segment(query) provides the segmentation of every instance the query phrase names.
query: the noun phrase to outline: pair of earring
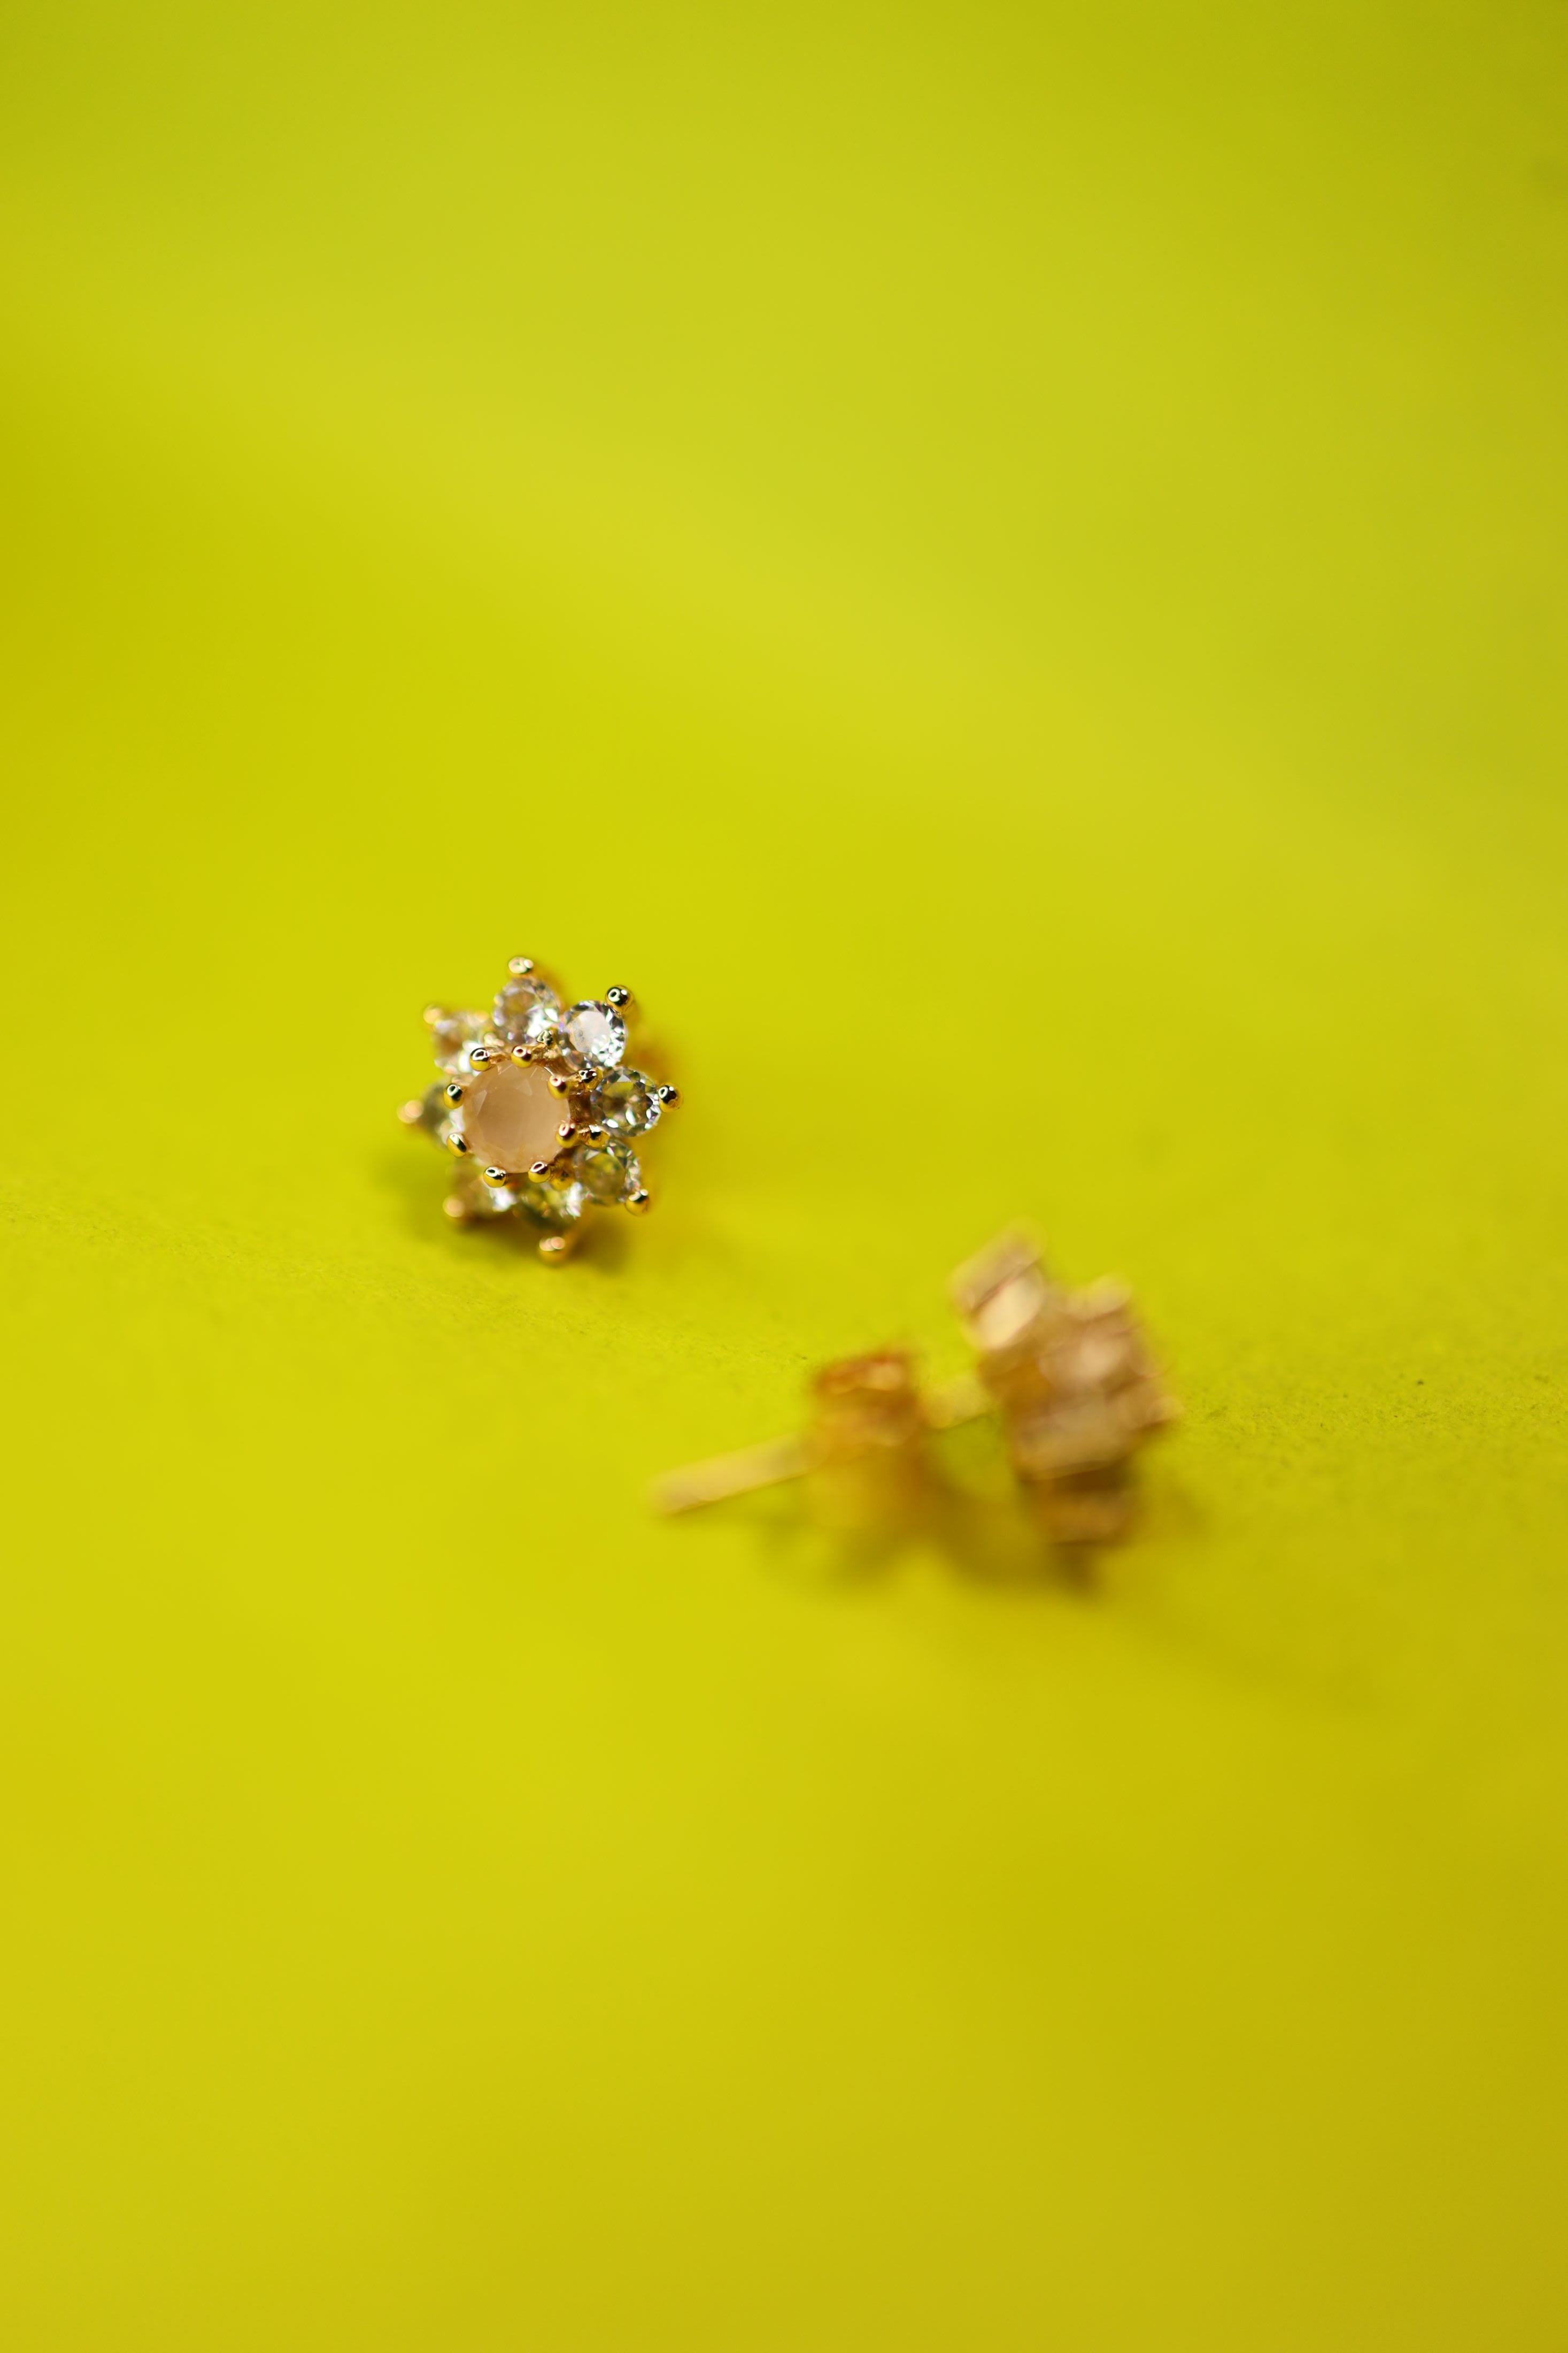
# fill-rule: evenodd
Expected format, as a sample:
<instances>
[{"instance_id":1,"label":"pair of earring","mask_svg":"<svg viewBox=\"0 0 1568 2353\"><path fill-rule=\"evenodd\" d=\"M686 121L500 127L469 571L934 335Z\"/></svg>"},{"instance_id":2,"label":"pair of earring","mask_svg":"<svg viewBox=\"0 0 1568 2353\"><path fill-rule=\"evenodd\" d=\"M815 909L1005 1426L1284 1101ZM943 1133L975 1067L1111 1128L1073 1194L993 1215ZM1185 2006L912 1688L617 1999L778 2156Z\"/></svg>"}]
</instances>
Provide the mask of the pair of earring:
<instances>
[{"instance_id":1,"label":"pair of earring","mask_svg":"<svg viewBox=\"0 0 1568 2353\"><path fill-rule=\"evenodd\" d=\"M815 1377L811 1420L804 1434L672 1473L655 1491L658 1508L677 1513L812 1473L844 1479L890 1507L903 1508L928 1482L930 1441L936 1433L991 1412L998 1418L1015 1478L1043 1533L1058 1545L1094 1545L1123 1535L1131 1514L1131 1466L1138 1450L1174 1418L1125 1291L1108 1283L1074 1293L1053 1279L1026 1239L1007 1234L954 1273L951 1296L974 1355L973 1371L942 1387L921 1388L910 1353L894 1348L829 1365ZM649 1208L638 1151L679 1095L676 1087L626 1060L636 1008L626 988L572 1003L530 956L514 956L489 1013L431 1006L426 1014L439 1079L398 1113L406 1126L425 1133L461 1165L445 1211L462 1224L512 1217L532 1232L542 1259L557 1264L572 1252L591 1208Z\"/></svg>"},{"instance_id":2,"label":"pair of earring","mask_svg":"<svg viewBox=\"0 0 1568 2353\"><path fill-rule=\"evenodd\" d=\"M554 982L528 956L517 955L489 1013L431 1005L425 1016L440 1079L399 1109L403 1124L424 1133L461 1164L444 1210L459 1224L513 1218L531 1231L546 1263L564 1261L580 1240L584 1216L594 1206L645 1213L651 1202L638 1159L641 1142L679 1101L678 1089L626 1060L637 1008L626 987L608 987L603 998L565 1003Z\"/></svg>"},{"instance_id":3,"label":"pair of earring","mask_svg":"<svg viewBox=\"0 0 1568 2353\"><path fill-rule=\"evenodd\" d=\"M922 1388L911 1352L893 1348L829 1365L811 1383L812 1416L804 1433L673 1472L657 1484L652 1500L665 1513L680 1513L794 1479L814 1476L858 1483L863 1517L904 1515L931 1485L930 1450L933 1435L993 1412L1000 1422L1014 1478L1039 1532L1058 1546L1089 1546L1125 1535L1133 1512L1132 1465L1139 1450L1176 1417L1177 1409L1161 1381L1126 1291L1108 1282L1075 1293L1052 1278L1027 1237L1005 1235L953 1274L950 1293L975 1359L973 1370L948 1383Z\"/></svg>"}]
</instances>

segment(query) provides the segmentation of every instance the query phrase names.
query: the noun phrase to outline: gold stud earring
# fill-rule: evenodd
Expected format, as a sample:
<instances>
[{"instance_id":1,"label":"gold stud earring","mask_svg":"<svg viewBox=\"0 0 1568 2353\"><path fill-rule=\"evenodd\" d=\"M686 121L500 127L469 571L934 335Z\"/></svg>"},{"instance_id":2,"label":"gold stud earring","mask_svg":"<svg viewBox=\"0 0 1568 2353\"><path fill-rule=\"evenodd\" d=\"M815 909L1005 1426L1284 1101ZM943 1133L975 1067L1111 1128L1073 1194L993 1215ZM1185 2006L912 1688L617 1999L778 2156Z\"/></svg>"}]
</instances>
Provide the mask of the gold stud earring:
<instances>
[{"instance_id":1,"label":"gold stud earring","mask_svg":"<svg viewBox=\"0 0 1568 2353\"><path fill-rule=\"evenodd\" d=\"M1161 1382L1125 1290L1108 1282L1073 1293L1049 1276L1033 1242L1011 1232L960 1268L952 1280L952 1298L976 1358L973 1371L922 1391L909 1350L889 1350L829 1365L814 1378L811 1421L802 1434L696 1464L658 1481L652 1494L657 1508L674 1514L811 1474L832 1473L851 1483L861 1513L909 1519L935 1496L927 1446L931 1436L991 1413L998 1418L1016 1482L1042 1534L1057 1546L1083 1546L1117 1541L1128 1532L1133 1510L1132 1463L1138 1450L1178 1415Z\"/></svg>"},{"instance_id":2,"label":"gold stud earring","mask_svg":"<svg viewBox=\"0 0 1568 2353\"><path fill-rule=\"evenodd\" d=\"M812 1378L810 1419L802 1433L703 1461L661 1478L652 1491L657 1509L674 1514L814 1474L826 1474L859 1490L854 1500L857 1517L900 1516L918 1501L927 1476L926 1444L930 1435L989 1410L989 1400L976 1380L966 1376L940 1388L921 1390L910 1351L892 1348L828 1364Z\"/></svg>"},{"instance_id":3,"label":"gold stud earring","mask_svg":"<svg viewBox=\"0 0 1568 2353\"><path fill-rule=\"evenodd\" d=\"M612 987L602 998L568 1003L531 958L515 955L489 1014L431 1006L425 1014L440 1081L398 1111L405 1126L423 1131L462 1164L445 1211L460 1224L513 1216L536 1232L541 1258L557 1264L572 1253L589 1208L622 1208L637 1215L651 1206L638 1155L642 1141L679 1098L677 1090L626 1060L635 1005L628 990Z\"/></svg>"},{"instance_id":4,"label":"gold stud earring","mask_svg":"<svg viewBox=\"0 0 1568 2353\"><path fill-rule=\"evenodd\" d=\"M950 1285L954 1306L976 1356L976 1377L1000 1418L1014 1473L1043 1533L1058 1546L1089 1546L1117 1541L1128 1532L1133 1511L1132 1463L1138 1450L1178 1417L1178 1409L1163 1388L1125 1289L1108 1282L1073 1293L1048 1275L1037 1247L1022 1233L1004 1236L957 1271Z\"/></svg>"}]
</instances>

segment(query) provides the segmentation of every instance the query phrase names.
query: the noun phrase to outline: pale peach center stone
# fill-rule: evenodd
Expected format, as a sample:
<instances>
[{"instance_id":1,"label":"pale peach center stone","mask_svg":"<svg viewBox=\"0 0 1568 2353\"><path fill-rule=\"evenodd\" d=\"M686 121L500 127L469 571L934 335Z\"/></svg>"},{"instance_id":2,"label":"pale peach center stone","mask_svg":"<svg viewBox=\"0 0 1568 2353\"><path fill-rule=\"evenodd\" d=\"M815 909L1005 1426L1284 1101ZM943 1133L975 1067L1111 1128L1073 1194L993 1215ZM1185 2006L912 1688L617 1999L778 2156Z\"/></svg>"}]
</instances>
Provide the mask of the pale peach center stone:
<instances>
[{"instance_id":1,"label":"pale peach center stone","mask_svg":"<svg viewBox=\"0 0 1568 2353\"><path fill-rule=\"evenodd\" d=\"M560 1100L551 1091L545 1071L537 1065L521 1065L509 1060L489 1067L465 1089L461 1124L472 1157L483 1166L499 1167L511 1174L522 1173L538 1162L551 1160L561 1148L558 1130L565 1113Z\"/></svg>"}]
</instances>

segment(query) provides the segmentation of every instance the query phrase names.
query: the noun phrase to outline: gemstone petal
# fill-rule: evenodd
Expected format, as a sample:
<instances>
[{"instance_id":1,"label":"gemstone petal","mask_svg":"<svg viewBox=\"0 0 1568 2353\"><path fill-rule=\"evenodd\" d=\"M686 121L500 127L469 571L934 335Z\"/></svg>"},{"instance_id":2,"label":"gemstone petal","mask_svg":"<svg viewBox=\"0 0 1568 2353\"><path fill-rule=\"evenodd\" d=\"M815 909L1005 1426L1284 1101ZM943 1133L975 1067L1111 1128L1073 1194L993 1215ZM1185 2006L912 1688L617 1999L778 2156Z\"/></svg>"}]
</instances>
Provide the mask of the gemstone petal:
<instances>
[{"instance_id":1,"label":"gemstone petal","mask_svg":"<svg viewBox=\"0 0 1568 2353\"><path fill-rule=\"evenodd\" d=\"M625 1145L607 1144L581 1149L574 1156L574 1169L590 1197L598 1203L608 1205L621 1202L641 1188L640 1168L635 1156Z\"/></svg>"},{"instance_id":2,"label":"gemstone petal","mask_svg":"<svg viewBox=\"0 0 1568 2353\"><path fill-rule=\"evenodd\" d=\"M663 1113L663 1103L645 1072L623 1067L607 1074L595 1090L591 1117L615 1135L630 1136L647 1132L657 1124Z\"/></svg>"},{"instance_id":3,"label":"gemstone petal","mask_svg":"<svg viewBox=\"0 0 1568 2353\"><path fill-rule=\"evenodd\" d=\"M570 1181L564 1183L531 1179L520 1187L518 1198L523 1208L541 1222L558 1229L573 1224L581 1218L586 1206L585 1187L579 1182Z\"/></svg>"},{"instance_id":4,"label":"gemstone petal","mask_svg":"<svg viewBox=\"0 0 1568 2353\"><path fill-rule=\"evenodd\" d=\"M559 1001L552 990L534 974L511 979L498 994L494 1007L494 1022L497 1033L510 1045L531 1043L552 1028L559 1012Z\"/></svg>"},{"instance_id":5,"label":"gemstone petal","mask_svg":"<svg viewBox=\"0 0 1568 2353\"><path fill-rule=\"evenodd\" d=\"M418 1124L421 1132L427 1134L438 1145L446 1146L451 1131L453 1107L447 1095L445 1084L437 1083L426 1091L421 1101Z\"/></svg>"},{"instance_id":6,"label":"gemstone petal","mask_svg":"<svg viewBox=\"0 0 1568 2353\"><path fill-rule=\"evenodd\" d=\"M626 1024L616 1008L602 1001L585 1000L574 1005L562 1018L562 1026L571 1046L592 1066L607 1070L620 1065L627 1041Z\"/></svg>"},{"instance_id":7,"label":"gemstone petal","mask_svg":"<svg viewBox=\"0 0 1568 2353\"><path fill-rule=\"evenodd\" d=\"M431 1025L432 1047L438 1068L454 1074L466 1071L468 1048L486 1035L489 1028L486 1017L476 1011L442 1009Z\"/></svg>"}]
</instances>

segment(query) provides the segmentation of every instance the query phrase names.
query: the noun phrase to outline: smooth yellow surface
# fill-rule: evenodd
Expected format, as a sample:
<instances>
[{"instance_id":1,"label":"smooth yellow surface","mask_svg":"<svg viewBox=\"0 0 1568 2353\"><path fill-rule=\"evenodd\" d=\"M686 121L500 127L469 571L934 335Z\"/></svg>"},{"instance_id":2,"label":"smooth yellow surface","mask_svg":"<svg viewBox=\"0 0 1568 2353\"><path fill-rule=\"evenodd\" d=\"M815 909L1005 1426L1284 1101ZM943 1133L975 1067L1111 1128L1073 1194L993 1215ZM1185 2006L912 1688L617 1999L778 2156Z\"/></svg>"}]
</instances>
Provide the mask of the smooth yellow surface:
<instances>
[{"instance_id":1,"label":"smooth yellow surface","mask_svg":"<svg viewBox=\"0 0 1568 2353\"><path fill-rule=\"evenodd\" d=\"M1567 970L1563 923L1568 167L1561 12L1540 5L1127 7L85 5L12 11L0 83L5 512L5 1599L3 2340L18 2353L1547 2353L1564 2345ZM1070 1274L1133 1281L1189 1416L1151 1471L1149 1525L1090 1597L930 1548L854 1575L784 1503L657 1525L640 1499L659 1468L789 1427L812 1364L902 1334L955 1370L947 1269L1019 1214ZM661 1208L618 1251L558 1274L441 1219L441 1166L390 1118L425 1075L421 1005L480 994L521 948L640 993L680 1057L689 1101L648 1157Z\"/></svg>"}]
</instances>

